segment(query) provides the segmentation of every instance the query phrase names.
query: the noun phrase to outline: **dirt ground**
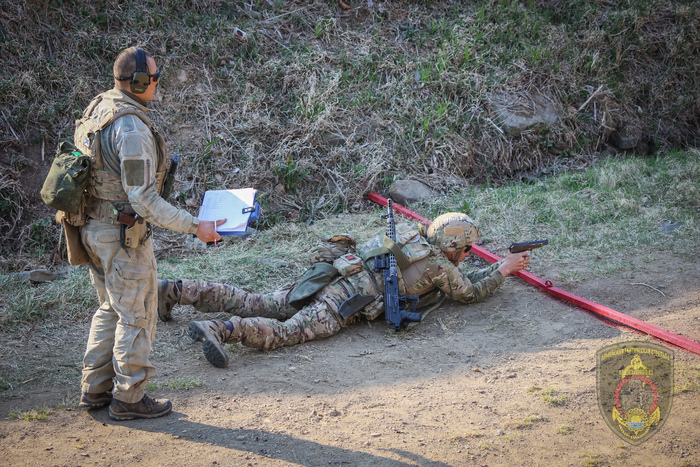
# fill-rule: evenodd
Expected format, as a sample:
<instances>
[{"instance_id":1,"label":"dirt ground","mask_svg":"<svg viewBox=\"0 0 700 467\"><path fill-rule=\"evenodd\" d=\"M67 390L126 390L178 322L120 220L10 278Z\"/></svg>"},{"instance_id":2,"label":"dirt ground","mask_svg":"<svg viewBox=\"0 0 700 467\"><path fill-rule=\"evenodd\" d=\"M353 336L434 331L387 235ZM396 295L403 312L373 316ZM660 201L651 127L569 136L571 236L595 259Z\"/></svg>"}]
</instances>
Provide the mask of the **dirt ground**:
<instances>
[{"instance_id":1,"label":"dirt ground","mask_svg":"<svg viewBox=\"0 0 700 467\"><path fill-rule=\"evenodd\" d=\"M161 384L195 378L202 384L196 387L152 390L151 395L171 398L175 411L162 419L112 422L105 409L87 411L76 408L80 362L87 336L87 323L62 331L35 328L22 334L0 334L0 372L25 371L28 376L10 396L0 399L0 464L31 466L144 465L309 466L334 465L363 466L483 466L700 465L699 390L700 356L676 348L676 384L686 389L675 394L671 414L657 435L635 448L619 439L602 420L596 397L596 350L613 342L648 338L629 329L614 327L581 310L551 297L513 276L491 297L481 304L464 306L447 301L411 332L394 334L383 320L357 323L328 339L270 352L233 347L229 369L212 368L185 332L190 320L207 318L188 307L176 307L174 321L159 325L152 358L159 371L154 381ZM669 255L659 255L658 261L635 266L613 277L567 284L559 282L554 268L547 277L554 285L696 341L700 341L700 269L698 265ZM8 413L50 406L51 412L45 420L10 419ZM542 391L554 389L558 403L546 402ZM557 265L560 271L574 265Z\"/></svg>"}]
</instances>

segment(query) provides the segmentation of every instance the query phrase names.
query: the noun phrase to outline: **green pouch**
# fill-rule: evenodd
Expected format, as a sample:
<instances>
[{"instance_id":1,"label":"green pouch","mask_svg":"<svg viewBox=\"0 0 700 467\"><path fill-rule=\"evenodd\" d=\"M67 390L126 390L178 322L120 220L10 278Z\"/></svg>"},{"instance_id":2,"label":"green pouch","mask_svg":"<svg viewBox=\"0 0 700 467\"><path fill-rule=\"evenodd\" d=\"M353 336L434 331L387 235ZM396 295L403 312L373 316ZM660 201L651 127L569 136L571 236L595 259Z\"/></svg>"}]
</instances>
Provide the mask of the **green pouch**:
<instances>
[{"instance_id":1,"label":"green pouch","mask_svg":"<svg viewBox=\"0 0 700 467\"><path fill-rule=\"evenodd\" d=\"M338 270L333 266L327 263L316 263L307 271L291 293L289 299L289 305L298 310L300 310L311 302L312 296L332 281L334 277L338 275Z\"/></svg>"},{"instance_id":2,"label":"green pouch","mask_svg":"<svg viewBox=\"0 0 700 467\"><path fill-rule=\"evenodd\" d=\"M77 214L83 200L83 196L90 177L91 158L83 154L69 141L60 142L58 150L40 193L43 200L47 205L57 210Z\"/></svg>"}]
</instances>

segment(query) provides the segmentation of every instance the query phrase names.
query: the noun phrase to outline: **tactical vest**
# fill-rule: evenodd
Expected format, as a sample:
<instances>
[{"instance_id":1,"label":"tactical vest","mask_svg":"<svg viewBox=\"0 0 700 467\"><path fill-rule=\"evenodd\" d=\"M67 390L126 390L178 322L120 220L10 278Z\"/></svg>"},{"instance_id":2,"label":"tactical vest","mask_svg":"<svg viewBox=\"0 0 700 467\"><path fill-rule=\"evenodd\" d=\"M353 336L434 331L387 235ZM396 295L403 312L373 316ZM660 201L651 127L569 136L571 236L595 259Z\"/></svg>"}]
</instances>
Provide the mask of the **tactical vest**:
<instances>
[{"instance_id":1,"label":"tactical vest","mask_svg":"<svg viewBox=\"0 0 700 467\"><path fill-rule=\"evenodd\" d=\"M155 188L160 194L165 178L168 164L166 152L165 140L153 126L144 112L136 107L125 102L113 100L103 94L96 97L85 110L83 117L77 120L74 140L83 154L90 156L92 163L91 176L80 208L77 214L66 213L66 221L75 226L81 226L85 224L88 217L110 223L116 223L120 212L131 215L135 213L128 200L128 196L124 190L120 176L105 171L101 150L101 132L112 124L119 118L125 115L135 115L149 128L155 140L157 153L156 174L156 181ZM110 109L102 115L93 115L94 108L102 102L111 104Z\"/></svg>"},{"instance_id":2,"label":"tactical vest","mask_svg":"<svg viewBox=\"0 0 700 467\"><path fill-rule=\"evenodd\" d=\"M399 271L399 277L404 283L406 290L420 278L427 267L428 258L432 250L431 246L415 227L409 224L396 224L396 242L394 242L386 235L372 239L360 247L358 251L365 263L376 256L392 252L396 258Z\"/></svg>"}]
</instances>

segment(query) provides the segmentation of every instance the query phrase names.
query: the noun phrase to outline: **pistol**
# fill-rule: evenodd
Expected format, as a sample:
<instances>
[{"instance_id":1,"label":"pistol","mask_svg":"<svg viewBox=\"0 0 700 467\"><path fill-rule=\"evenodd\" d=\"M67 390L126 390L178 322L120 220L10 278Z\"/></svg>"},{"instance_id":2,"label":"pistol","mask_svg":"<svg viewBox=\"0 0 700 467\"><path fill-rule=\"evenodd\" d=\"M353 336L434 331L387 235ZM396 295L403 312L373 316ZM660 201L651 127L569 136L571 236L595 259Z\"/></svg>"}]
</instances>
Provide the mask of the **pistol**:
<instances>
[{"instance_id":1,"label":"pistol","mask_svg":"<svg viewBox=\"0 0 700 467\"><path fill-rule=\"evenodd\" d=\"M510 252L515 253L519 253L528 250L530 251L536 248L538 248L548 244L549 243L547 239L542 240L538 240L530 242L512 243L508 248Z\"/></svg>"}]
</instances>

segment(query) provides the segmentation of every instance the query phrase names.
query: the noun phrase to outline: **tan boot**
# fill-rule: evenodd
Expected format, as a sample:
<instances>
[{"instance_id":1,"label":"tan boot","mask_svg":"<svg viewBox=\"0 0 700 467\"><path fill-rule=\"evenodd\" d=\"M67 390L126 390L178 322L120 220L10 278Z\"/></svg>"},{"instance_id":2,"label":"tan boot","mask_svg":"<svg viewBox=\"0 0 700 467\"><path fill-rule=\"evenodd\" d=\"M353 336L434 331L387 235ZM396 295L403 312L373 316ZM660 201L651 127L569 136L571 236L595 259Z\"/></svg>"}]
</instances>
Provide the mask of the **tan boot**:
<instances>
[{"instance_id":1,"label":"tan boot","mask_svg":"<svg viewBox=\"0 0 700 467\"><path fill-rule=\"evenodd\" d=\"M218 320L213 320L209 321L199 321L191 322L189 327L188 334L193 340L202 342L204 355L211 364L218 368L225 368L228 366L229 358L226 350L224 346L227 342L232 333L227 329L224 321Z\"/></svg>"},{"instance_id":2,"label":"tan boot","mask_svg":"<svg viewBox=\"0 0 700 467\"><path fill-rule=\"evenodd\" d=\"M172 318L172 312L173 306L179 302L181 295L181 281L163 280L159 280L157 289L158 291L158 314L160 319L164 322L170 321Z\"/></svg>"},{"instance_id":3,"label":"tan boot","mask_svg":"<svg viewBox=\"0 0 700 467\"><path fill-rule=\"evenodd\" d=\"M166 399L158 400L151 398L145 394L139 402L129 404L119 400L113 399L109 407L109 415L112 420L120 421L129 420L140 418L145 419L157 418L169 414L172 409L172 405L170 401Z\"/></svg>"}]
</instances>

